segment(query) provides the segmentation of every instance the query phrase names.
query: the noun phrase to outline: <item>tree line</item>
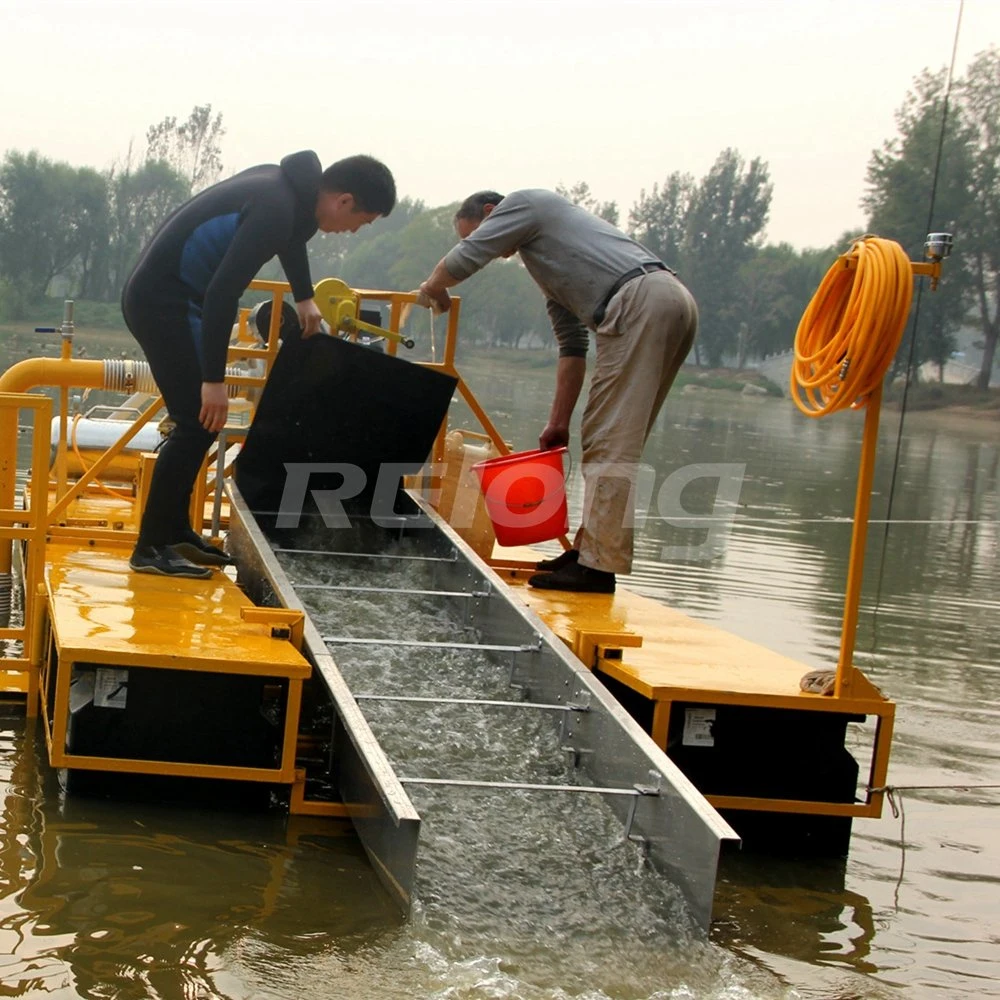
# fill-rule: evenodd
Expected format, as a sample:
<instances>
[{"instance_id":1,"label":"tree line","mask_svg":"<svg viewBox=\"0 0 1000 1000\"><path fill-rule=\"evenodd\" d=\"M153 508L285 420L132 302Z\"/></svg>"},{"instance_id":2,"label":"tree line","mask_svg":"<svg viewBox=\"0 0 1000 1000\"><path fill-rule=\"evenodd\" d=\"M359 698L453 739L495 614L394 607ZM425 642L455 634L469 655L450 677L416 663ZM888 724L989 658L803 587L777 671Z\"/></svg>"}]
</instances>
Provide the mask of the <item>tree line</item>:
<instances>
[{"instance_id":1,"label":"tree line","mask_svg":"<svg viewBox=\"0 0 1000 1000\"><path fill-rule=\"evenodd\" d=\"M916 352L917 363L930 360L942 367L955 347L955 331L965 322L980 330L983 357L976 385L987 388L1000 334L1000 50L993 46L977 55L947 95L947 71L925 71L917 77L896 114L897 133L872 154L867 173L867 192L863 203L868 213L870 231L898 240L913 259L921 259L927 232L953 233L956 249L944 269L939 292L922 298L924 310ZM935 189L934 214L927 213L932 184Z\"/></svg>"},{"instance_id":2,"label":"tree line","mask_svg":"<svg viewBox=\"0 0 1000 1000\"><path fill-rule=\"evenodd\" d=\"M97 301L115 301L141 250L163 220L196 191L218 180L222 170L220 141L224 133L221 116L208 105L195 107L186 121L168 117L147 129L145 149L140 153L131 148L106 171L54 162L34 152L8 151L0 165L0 317L21 318L58 284L61 294Z\"/></svg>"},{"instance_id":3,"label":"tree line","mask_svg":"<svg viewBox=\"0 0 1000 1000\"><path fill-rule=\"evenodd\" d=\"M946 265L939 293L925 296L914 357L918 365L930 360L942 367L955 348L958 327L971 323L982 333L983 360L978 383L987 386L1000 332L1000 52L994 46L977 55L952 90L945 115L946 72L923 71L914 81L896 115L897 130L870 158L863 201L868 231L900 241L912 259L921 259L927 231L953 232L956 250ZM221 175L222 118L207 105L196 107L185 122L170 117L149 128L143 153L127 155L105 172L48 161L36 153L8 152L0 166L0 317L16 315L47 292L108 301L115 299L143 244L171 210ZM617 203L599 201L584 180L558 190L572 201L623 228L680 273L699 303L701 322L694 360L704 366L735 365L790 349L799 318L828 266L861 233L844 233L830 246L803 250L764 242L773 189L766 161L725 148L702 178L676 172L641 193L623 220ZM356 287L414 289L455 241L452 205L433 208L404 197L391 215L354 236L320 235L309 244L314 275L337 275ZM495 262L462 285L464 337L492 346L553 348L543 301L517 259ZM928 215L932 184L936 192L933 214ZM274 262L263 276L280 275Z\"/></svg>"}]
</instances>

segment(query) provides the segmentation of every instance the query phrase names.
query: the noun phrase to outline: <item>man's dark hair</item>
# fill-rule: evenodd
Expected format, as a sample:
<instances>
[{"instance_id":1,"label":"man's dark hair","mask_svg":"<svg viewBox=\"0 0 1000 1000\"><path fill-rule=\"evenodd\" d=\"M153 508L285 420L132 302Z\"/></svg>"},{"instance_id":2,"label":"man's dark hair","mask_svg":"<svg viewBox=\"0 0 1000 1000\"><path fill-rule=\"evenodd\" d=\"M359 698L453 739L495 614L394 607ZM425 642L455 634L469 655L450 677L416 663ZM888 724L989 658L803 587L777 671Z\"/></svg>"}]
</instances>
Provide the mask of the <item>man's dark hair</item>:
<instances>
[{"instance_id":1,"label":"man's dark hair","mask_svg":"<svg viewBox=\"0 0 1000 1000\"><path fill-rule=\"evenodd\" d=\"M334 163L323 172L320 185L324 191L350 194L354 197L357 209L364 212L375 212L382 216L388 216L396 203L396 190L393 175L383 163L373 157L361 154L345 158Z\"/></svg>"},{"instance_id":2,"label":"man's dark hair","mask_svg":"<svg viewBox=\"0 0 1000 1000\"><path fill-rule=\"evenodd\" d=\"M463 219L477 222L481 222L484 216L484 209L487 204L497 205L504 199L503 195L491 190L484 190L471 195L465 199L456 213L454 220L456 222Z\"/></svg>"}]
</instances>

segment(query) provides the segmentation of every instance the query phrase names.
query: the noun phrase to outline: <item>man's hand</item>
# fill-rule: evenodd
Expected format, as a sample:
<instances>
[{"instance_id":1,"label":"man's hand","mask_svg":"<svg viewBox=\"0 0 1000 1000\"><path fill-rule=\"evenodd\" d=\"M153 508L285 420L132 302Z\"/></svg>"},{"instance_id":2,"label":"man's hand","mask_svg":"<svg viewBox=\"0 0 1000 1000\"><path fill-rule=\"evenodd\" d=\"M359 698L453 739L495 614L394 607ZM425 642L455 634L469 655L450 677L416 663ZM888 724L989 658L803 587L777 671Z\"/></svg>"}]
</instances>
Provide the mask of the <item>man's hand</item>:
<instances>
[{"instance_id":1,"label":"man's hand","mask_svg":"<svg viewBox=\"0 0 1000 1000\"><path fill-rule=\"evenodd\" d=\"M421 298L426 297L428 306L438 314L446 312L450 309L451 299L448 290L442 286L437 286L429 280L420 285L419 292ZM418 299L420 305L426 304Z\"/></svg>"},{"instance_id":2,"label":"man's hand","mask_svg":"<svg viewBox=\"0 0 1000 1000\"><path fill-rule=\"evenodd\" d=\"M314 299L311 298L295 303L303 338L307 338L320 331L321 327L322 315Z\"/></svg>"},{"instance_id":3,"label":"man's hand","mask_svg":"<svg viewBox=\"0 0 1000 1000\"><path fill-rule=\"evenodd\" d=\"M542 431L539 438L539 447L544 450L568 445L569 441L569 429L568 425L556 424L550 422Z\"/></svg>"},{"instance_id":4,"label":"man's hand","mask_svg":"<svg viewBox=\"0 0 1000 1000\"><path fill-rule=\"evenodd\" d=\"M199 416L199 421L206 430L214 434L219 432L224 427L228 414L228 400L226 387L223 382L203 382L201 386L201 396L202 404Z\"/></svg>"}]
</instances>

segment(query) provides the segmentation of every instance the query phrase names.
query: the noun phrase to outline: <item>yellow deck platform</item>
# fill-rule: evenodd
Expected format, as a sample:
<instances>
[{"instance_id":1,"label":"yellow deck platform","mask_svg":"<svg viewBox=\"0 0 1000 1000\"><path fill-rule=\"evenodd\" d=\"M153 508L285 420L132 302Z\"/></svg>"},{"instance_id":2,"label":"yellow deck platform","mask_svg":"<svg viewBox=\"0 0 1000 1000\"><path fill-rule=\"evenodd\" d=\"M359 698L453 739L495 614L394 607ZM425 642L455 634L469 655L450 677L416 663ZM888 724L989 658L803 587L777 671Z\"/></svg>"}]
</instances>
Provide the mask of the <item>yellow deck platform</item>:
<instances>
[{"instance_id":1,"label":"yellow deck platform","mask_svg":"<svg viewBox=\"0 0 1000 1000\"><path fill-rule=\"evenodd\" d=\"M183 580L132 572L128 566L129 549L91 551L71 545L51 544L47 551L46 583L50 602L50 620L62 654L75 660L188 669L205 669L210 664L213 672L255 673L298 678L309 676L309 665L288 640L273 637L269 624L243 621L240 614L251 602L226 572L216 571L209 581Z\"/></svg>"},{"instance_id":2,"label":"yellow deck platform","mask_svg":"<svg viewBox=\"0 0 1000 1000\"><path fill-rule=\"evenodd\" d=\"M84 548L74 541L57 540L47 545L44 575L51 640L43 648L39 674L40 704L51 763L57 767L291 784L297 780L295 757L302 688L312 669L297 647L302 635L302 612L255 607L227 572L216 570L208 580L179 579L132 572L127 563L132 546L110 544ZM278 760L255 765L172 758L168 752L150 756L103 756L69 751L67 738L72 706L72 680L76 667L118 671L124 688L130 672L190 671L192 675L246 675L284 691L284 719Z\"/></svg>"},{"instance_id":3,"label":"yellow deck platform","mask_svg":"<svg viewBox=\"0 0 1000 1000\"><path fill-rule=\"evenodd\" d=\"M495 549L495 568L512 588L516 597L537 614L586 666L618 682L652 702L651 737L665 751L673 704L726 705L838 713L855 716L874 716L877 720L869 785L877 788L885 784L895 706L857 669L852 669L842 697L822 696L801 691L800 680L811 668L783 655L621 587L612 595L586 594L534 589L526 585L532 571L523 567L541 557L530 549ZM708 795L716 807L817 812L846 815L879 815L881 808L881 795L856 804L766 800Z\"/></svg>"}]
</instances>

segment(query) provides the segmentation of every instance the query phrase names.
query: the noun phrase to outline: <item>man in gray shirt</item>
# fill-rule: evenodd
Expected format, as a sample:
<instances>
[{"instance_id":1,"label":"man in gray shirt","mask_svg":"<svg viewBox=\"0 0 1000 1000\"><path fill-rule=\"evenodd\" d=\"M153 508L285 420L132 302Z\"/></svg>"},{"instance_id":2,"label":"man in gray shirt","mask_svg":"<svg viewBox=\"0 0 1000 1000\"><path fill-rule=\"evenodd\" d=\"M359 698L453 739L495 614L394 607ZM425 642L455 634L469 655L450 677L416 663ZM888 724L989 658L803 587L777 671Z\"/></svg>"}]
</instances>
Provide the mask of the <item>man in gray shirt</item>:
<instances>
[{"instance_id":1,"label":"man in gray shirt","mask_svg":"<svg viewBox=\"0 0 1000 1000\"><path fill-rule=\"evenodd\" d=\"M555 559L539 563L540 572L528 581L535 588L614 593L615 574L631 572L636 478L642 449L676 374L694 341L698 315L694 299L672 272L650 252L610 224L556 194L542 190L522 190L505 196L486 190L466 198L454 220L460 241L438 264L420 289L442 311L450 307L448 290L494 259L517 254L544 294L559 349L556 389L549 419L538 440L542 449L568 444L570 419L584 382L590 330L596 333L596 358L581 428L584 490L584 516L573 547Z\"/></svg>"}]
</instances>

